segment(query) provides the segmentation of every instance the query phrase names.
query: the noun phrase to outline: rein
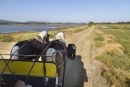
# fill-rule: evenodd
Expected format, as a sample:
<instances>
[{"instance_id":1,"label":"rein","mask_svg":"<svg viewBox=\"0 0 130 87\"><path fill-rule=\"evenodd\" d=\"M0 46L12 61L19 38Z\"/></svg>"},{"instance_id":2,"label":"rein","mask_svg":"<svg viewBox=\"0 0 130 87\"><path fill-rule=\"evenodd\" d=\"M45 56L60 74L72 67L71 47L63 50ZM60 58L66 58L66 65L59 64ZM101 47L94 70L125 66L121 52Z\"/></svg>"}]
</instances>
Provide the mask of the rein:
<instances>
[{"instance_id":1,"label":"rein","mask_svg":"<svg viewBox=\"0 0 130 87\"><path fill-rule=\"evenodd\" d=\"M46 51L44 50L48 50L47 49L51 44L54 40L50 42L47 46L41 53L42 54Z\"/></svg>"}]
</instances>

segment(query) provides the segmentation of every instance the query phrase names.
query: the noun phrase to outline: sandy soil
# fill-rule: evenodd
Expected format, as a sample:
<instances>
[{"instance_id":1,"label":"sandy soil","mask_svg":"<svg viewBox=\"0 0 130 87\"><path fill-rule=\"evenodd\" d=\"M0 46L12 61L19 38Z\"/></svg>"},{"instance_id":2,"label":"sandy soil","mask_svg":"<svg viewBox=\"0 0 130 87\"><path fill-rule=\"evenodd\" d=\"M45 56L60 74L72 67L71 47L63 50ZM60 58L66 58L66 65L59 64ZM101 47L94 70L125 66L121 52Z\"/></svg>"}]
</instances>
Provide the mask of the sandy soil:
<instances>
[{"instance_id":1,"label":"sandy soil","mask_svg":"<svg viewBox=\"0 0 130 87\"><path fill-rule=\"evenodd\" d=\"M102 71L100 67L102 66L102 63L96 60L95 58L98 53L98 52L93 49L92 44L92 32L94 31L95 27L96 26L92 26L92 27L85 30L81 32L66 37L66 41L68 44L71 43L75 44L77 48L76 51L76 59L74 60L67 60L66 70L65 77L65 85L63 86L68 87L109 87L106 85L106 81L101 75L101 71Z\"/></svg>"},{"instance_id":2,"label":"sandy soil","mask_svg":"<svg viewBox=\"0 0 130 87\"><path fill-rule=\"evenodd\" d=\"M96 26L93 26L85 30L78 33L77 33L70 35L66 35L66 42L67 44L71 44L71 43L76 45L76 56L75 60L71 60L67 59L67 61L65 75L64 87L109 87L106 85L106 81L101 75L101 70L100 66L102 66L102 63L101 63L95 59L96 55L97 55L97 51L95 51L92 47L92 32L94 31L95 27ZM6 54L10 53L10 51L12 47L15 43L15 42L8 43L6 42L1 42L0 45L0 53L6 53Z\"/></svg>"}]
</instances>

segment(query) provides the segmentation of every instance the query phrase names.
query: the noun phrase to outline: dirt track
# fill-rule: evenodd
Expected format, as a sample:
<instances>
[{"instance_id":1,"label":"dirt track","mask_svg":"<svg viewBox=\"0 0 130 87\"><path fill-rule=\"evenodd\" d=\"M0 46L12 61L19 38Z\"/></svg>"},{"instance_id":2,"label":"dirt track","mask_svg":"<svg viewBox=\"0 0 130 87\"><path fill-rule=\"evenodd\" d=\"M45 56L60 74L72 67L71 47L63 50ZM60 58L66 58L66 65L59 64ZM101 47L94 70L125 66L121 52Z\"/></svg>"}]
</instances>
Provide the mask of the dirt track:
<instances>
[{"instance_id":1,"label":"dirt track","mask_svg":"<svg viewBox=\"0 0 130 87\"><path fill-rule=\"evenodd\" d=\"M76 56L75 60L71 60L67 59L66 70L65 74L65 78L64 87L107 87L106 83L106 79L105 81L101 76L100 64L97 60L95 60L96 53L92 50L92 32L94 31L95 27L93 26L85 30L78 33L73 34L70 36L66 35L66 42L67 44L71 44L71 43L76 45L77 49L76 47ZM0 43L0 53L10 53L10 51L11 47L15 44L15 42L7 43L2 42L4 43Z\"/></svg>"},{"instance_id":2,"label":"dirt track","mask_svg":"<svg viewBox=\"0 0 130 87\"><path fill-rule=\"evenodd\" d=\"M90 75L91 71L91 67L89 67L92 62L92 52L91 45L92 47L91 40L92 42L91 38L92 39L91 35L92 37L92 32L94 29L94 27L92 27L90 28L85 30L81 32L75 34L70 37L67 37L66 41L68 44L71 43L75 44L77 48L76 49L76 56L75 60L67 60L66 72L65 75L66 75L65 78L65 87L93 87L91 85L91 81L90 83L89 81L91 74ZM87 86L86 82L87 83L89 82L89 85Z\"/></svg>"},{"instance_id":3,"label":"dirt track","mask_svg":"<svg viewBox=\"0 0 130 87\"><path fill-rule=\"evenodd\" d=\"M74 34L70 36L67 36L66 41L68 44L71 43L75 44L77 48L76 51L76 56L75 60L67 60L66 70L65 77L65 82L64 86L67 87L109 87L106 85L106 81L101 75L101 71L102 71L100 67L103 64L101 63L95 59L96 56L98 52L95 52L94 48L92 46L92 34L95 28L95 26L93 26L81 32Z\"/></svg>"}]
</instances>

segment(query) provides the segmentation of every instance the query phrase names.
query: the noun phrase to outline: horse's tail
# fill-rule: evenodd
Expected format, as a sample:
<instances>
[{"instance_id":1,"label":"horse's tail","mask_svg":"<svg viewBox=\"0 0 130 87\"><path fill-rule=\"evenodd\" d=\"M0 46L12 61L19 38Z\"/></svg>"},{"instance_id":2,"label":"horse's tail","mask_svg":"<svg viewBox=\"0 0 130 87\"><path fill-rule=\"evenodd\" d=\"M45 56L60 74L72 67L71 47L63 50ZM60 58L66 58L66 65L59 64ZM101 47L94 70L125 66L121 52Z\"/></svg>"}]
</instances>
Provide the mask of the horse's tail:
<instances>
[{"instance_id":1,"label":"horse's tail","mask_svg":"<svg viewBox=\"0 0 130 87\"><path fill-rule=\"evenodd\" d=\"M19 46L13 46L13 47L10 54L13 56L12 57L11 59L18 59L18 52ZM12 54L13 54L14 55L12 55ZM15 55L16 55L16 56L15 57Z\"/></svg>"},{"instance_id":2,"label":"horse's tail","mask_svg":"<svg viewBox=\"0 0 130 87\"><path fill-rule=\"evenodd\" d=\"M46 53L46 57L47 55L46 59L47 61L51 61L52 63L52 61L55 62L55 53L54 56L53 54L55 51L55 49L53 48L49 48ZM53 56L53 58L49 56L52 56L52 54Z\"/></svg>"}]
</instances>

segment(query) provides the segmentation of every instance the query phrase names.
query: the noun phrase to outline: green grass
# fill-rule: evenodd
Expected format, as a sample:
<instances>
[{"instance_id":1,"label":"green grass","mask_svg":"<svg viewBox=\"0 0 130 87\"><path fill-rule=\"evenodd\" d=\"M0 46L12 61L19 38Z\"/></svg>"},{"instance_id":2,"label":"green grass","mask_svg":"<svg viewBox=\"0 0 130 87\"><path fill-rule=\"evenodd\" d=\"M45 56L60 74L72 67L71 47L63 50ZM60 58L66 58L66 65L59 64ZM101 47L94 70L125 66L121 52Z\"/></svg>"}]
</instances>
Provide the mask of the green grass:
<instances>
[{"instance_id":1,"label":"green grass","mask_svg":"<svg viewBox=\"0 0 130 87\"><path fill-rule=\"evenodd\" d=\"M105 64L106 66L104 69L103 73L102 74L105 79L107 79L107 80L110 85L114 85L116 87L130 87L130 74L127 74L127 72L130 72L130 59L126 56L125 55L120 53L117 51L109 51L111 52L106 52L103 54L97 57L96 59L99 60Z\"/></svg>"},{"instance_id":2,"label":"green grass","mask_svg":"<svg viewBox=\"0 0 130 87\"><path fill-rule=\"evenodd\" d=\"M108 84L115 87L130 87L130 75L126 73L125 73L121 70L113 68L106 68L103 73L102 73L104 78L107 79Z\"/></svg>"},{"instance_id":3,"label":"green grass","mask_svg":"<svg viewBox=\"0 0 130 87\"><path fill-rule=\"evenodd\" d=\"M99 41L95 43L96 48L97 47L101 47L105 45L103 42Z\"/></svg>"},{"instance_id":4,"label":"green grass","mask_svg":"<svg viewBox=\"0 0 130 87\"><path fill-rule=\"evenodd\" d=\"M126 30L130 30L130 24L106 24L108 25L104 25L111 28L112 29L121 29Z\"/></svg>"},{"instance_id":5,"label":"green grass","mask_svg":"<svg viewBox=\"0 0 130 87\"><path fill-rule=\"evenodd\" d=\"M104 41L105 40L103 36L101 35L97 35L94 39L95 42L100 41Z\"/></svg>"},{"instance_id":6,"label":"green grass","mask_svg":"<svg viewBox=\"0 0 130 87\"><path fill-rule=\"evenodd\" d=\"M110 85L114 85L116 87L130 87L130 30L129 32L130 25L126 24L122 25L123 24L119 25L115 24L111 24L106 26L111 28L106 29L102 29L100 26L100 30L102 30L109 35L110 34L111 34L117 38L111 37L111 41L107 42L109 43L113 43L117 42L123 46L124 47L120 47L121 50L123 50L124 54L121 53L115 50L107 52L106 52L103 54L97 57L96 59L104 63L106 65L103 67L103 71L102 73L103 77L107 80Z\"/></svg>"},{"instance_id":7,"label":"green grass","mask_svg":"<svg viewBox=\"0 0 130 87\"><path fill-rule=\"evenodd\" d=\"M95 46L97 47L101 47L105 45L106 44L102 42L106 39L100 34L97 34L94 38L93 40L95 41Z\"/></svg>"},{"instance_id":8,"label":"green grass","mask_svg":"<svg viewBox=\"0 0 130 87\"><path fill-rule=\"evenodd\" d=\"M10 42L14 40L14 38L10 35L5 35L1 37L0 38L2 42ZM3 40L3 38L4 38L4 39Z\"/></svg>"},{"instance_id":9,"label":"green grass","mask_svg":"<svg viewBox=\"0 0 130 87\"><path fill-rule=\"evenodd\" d=\"M102 60L100 61L102 62L108 66L108 67L112 67L112 66L118 69L122 69L126 71L129 71L130 73L130 59L126 56L125 55L120 53L117 51L109 51L111 52L107 52L102 55L97 57L98 60Z\"/></svg>"},{"instance_id":10,"label":"green grass","mask_svg":"<svg viewBox=\"0 0 130 87\"><path fill-rule=\"evenodd\" d=\"M130 58L130 30L116 29L117 30L112 29L114 30L106 29L104 29L103 31L108 34L112 34L113 35L117 38L117 42L123 46L124 48L124 53L128 55Z\"/></svg>"},{"instance_id":11,"label":"green grass","mask_svg":"<svg viewBox=\"0 0 130 87\"><path fill-rule=\"evenodd\" d=\"M33 38L39 34L39 32L19 32L17 33L12 33L4 34L0 34L0 42L15 42L23 40L28 40Z\"/></svg>"}]
</instances>

